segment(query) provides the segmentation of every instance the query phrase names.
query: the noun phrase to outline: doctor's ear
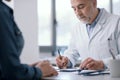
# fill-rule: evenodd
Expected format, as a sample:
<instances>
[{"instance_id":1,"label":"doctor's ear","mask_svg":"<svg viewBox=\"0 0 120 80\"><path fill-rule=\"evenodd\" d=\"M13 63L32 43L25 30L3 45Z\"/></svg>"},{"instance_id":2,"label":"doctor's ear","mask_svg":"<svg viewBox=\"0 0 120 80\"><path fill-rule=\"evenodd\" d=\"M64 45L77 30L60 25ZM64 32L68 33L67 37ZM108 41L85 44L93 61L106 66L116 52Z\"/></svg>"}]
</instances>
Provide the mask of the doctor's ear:
<instances>
[{"instance_id":1,"label":"doctor's ear","mask_svg":"<svg viewBox=\"0 0 120 80\"><path fill-rule=\"evenodd\" d=\"M92 2L95 8L96 6L97 8L97 0L92 0Z\"/></svg>"}]
</instances>

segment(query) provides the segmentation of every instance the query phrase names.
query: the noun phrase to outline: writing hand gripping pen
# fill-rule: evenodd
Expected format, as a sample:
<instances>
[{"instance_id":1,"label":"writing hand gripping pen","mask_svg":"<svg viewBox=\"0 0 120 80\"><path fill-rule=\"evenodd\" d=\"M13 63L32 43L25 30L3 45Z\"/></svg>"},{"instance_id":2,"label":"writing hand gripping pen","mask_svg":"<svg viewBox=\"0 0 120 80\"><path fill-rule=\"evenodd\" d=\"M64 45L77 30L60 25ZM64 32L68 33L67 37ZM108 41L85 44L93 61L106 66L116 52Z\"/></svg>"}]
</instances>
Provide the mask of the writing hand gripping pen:
<instances>
[{"instance_id":1,"label":"writing hand gripping pen","mask_svg":"<svg viewBox=\"0 0 120 80\"><path fill-rule=\"evenodd\" d=\"M61 63L61 67L59 68L67 68L68 58L63 56L61 56L60 51L61 50L58 50L59 58Z\"/></svg>"}]
</instances>

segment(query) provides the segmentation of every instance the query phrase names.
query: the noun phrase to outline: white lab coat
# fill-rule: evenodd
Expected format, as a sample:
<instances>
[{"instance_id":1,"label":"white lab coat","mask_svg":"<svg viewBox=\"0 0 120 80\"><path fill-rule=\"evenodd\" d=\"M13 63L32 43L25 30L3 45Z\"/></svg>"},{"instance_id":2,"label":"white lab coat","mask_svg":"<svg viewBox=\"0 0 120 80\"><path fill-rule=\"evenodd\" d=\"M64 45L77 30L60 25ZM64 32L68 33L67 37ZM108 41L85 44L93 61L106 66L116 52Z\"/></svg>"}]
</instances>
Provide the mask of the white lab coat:
<instances>
[{"instance_id":1,"label":"white lab coat","mask_svg":"<svg viewBox=\"0 0 120 80\"><path fill-rule=\"evenodd\" d=\"M79 56L82 60L82 61L87 58L90 57L97 60L103 60L104 64L108 65L108 61L111 56L110 52L109 51L108 38L112 38L112 40L110 44L111 44L114 49L113 50L115 51L113 51L115 55L119 55L118 54L120 51L120 16L114 15L109 13L104 9L102 9L102 14L91 34L91 37L89 38L86 27L86 24L84 24L80 22L76 25L78 26L74 26L72 30L73 30L72 33L70 44L68 47L68 48L65 52L64 56L67 56L70 60L72 63L74 67L76 60L78 60Z\"/></svg>"}]
</instances>

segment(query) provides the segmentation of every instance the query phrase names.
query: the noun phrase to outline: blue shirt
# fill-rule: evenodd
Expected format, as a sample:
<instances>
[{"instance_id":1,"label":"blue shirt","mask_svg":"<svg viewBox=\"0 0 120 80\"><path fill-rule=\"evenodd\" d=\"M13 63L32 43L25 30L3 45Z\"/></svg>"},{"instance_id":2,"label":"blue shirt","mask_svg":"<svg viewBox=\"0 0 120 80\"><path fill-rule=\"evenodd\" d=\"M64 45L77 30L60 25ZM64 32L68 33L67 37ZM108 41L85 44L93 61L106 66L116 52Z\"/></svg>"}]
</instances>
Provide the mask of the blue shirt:
<instances>
[{"instance_id":1,"label":"blue shirt","mask_svg":"<svg viewBox=\"0 0 120 80\"><path fill-rule=\"evenodd\" d=\"M92 24L86 24L86 28L88 33L89 39L91 35L91 32L92 34L94 27L95 29L95 26L100 18L102 14L102 11L104 10L100 9L99 10L99 14L98 15Z\"/></svg>"}]
</instances>

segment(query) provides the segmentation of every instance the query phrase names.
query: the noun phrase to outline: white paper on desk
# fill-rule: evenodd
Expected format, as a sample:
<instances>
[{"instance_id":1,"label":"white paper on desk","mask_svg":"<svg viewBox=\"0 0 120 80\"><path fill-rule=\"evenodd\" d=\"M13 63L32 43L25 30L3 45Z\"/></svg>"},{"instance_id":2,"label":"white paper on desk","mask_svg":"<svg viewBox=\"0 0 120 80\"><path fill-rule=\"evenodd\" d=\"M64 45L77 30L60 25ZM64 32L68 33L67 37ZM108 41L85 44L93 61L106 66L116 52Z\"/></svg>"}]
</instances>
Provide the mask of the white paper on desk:
<instances>
[{"instance_id":1,"label":"white paper on desk","mask_svg":"<svg viewBox=\"0 0 120 80\"><path fill-rule=\"evenodd\" d=\"M91 76L102 75L106 74L110 74L111 73L107 70L84 70L80 72L79 71L78 75Z\"/></svg>"},{"instance_id":2,"label":"white paper on desk","mask_svg":"<svg viewBox=\"0 0 120 80\"><path fill-rule=\"evenodd\" d=\"M82 70L80 73L82 74L87 73L95 72L99 70Z\"/></svg>"},{"instance_id":3,"label":"white paper on desk","mask_svg":"<svg viewBox=\"0 0 120 80\"><path fill-rule=\"evenodd\" d=\"M52 67L56 70L58 70L60 69L56 66L54 66Z\"/></svg>"},{"instance_id":4,"label":"white paper on desk","mask_svg":"<svg viewBox=\"0 0 120 80\"><path fill-rule=\"evenodd\" d=\"M92 73L98 72L103 73L109 73L109 70L83 70L79 73L81 74Z\"/></svg>"},{"instance_id":5,"label":"white paper on desk","mask_svg":"<svg viewBox=\"0 0 120 80\"><path fill-rule=\"evenodd\" d=\"M68 68L66 69L59 69L59 71L64 72L73 72L81 70L78 68Z\"/></svg>"},{"instance_id":6,"label":"white paper on desk","mask_svg":"<svg viewBox=\"0 0 120 80\"><path fill-rule=\"evenodd\" d=\"M79 68L72 68L60 69L58 67L54 66L54 69L58 70L56 71L65 72L72 72L79 71L81 69Z\"/></svg>"}]
</instances>

